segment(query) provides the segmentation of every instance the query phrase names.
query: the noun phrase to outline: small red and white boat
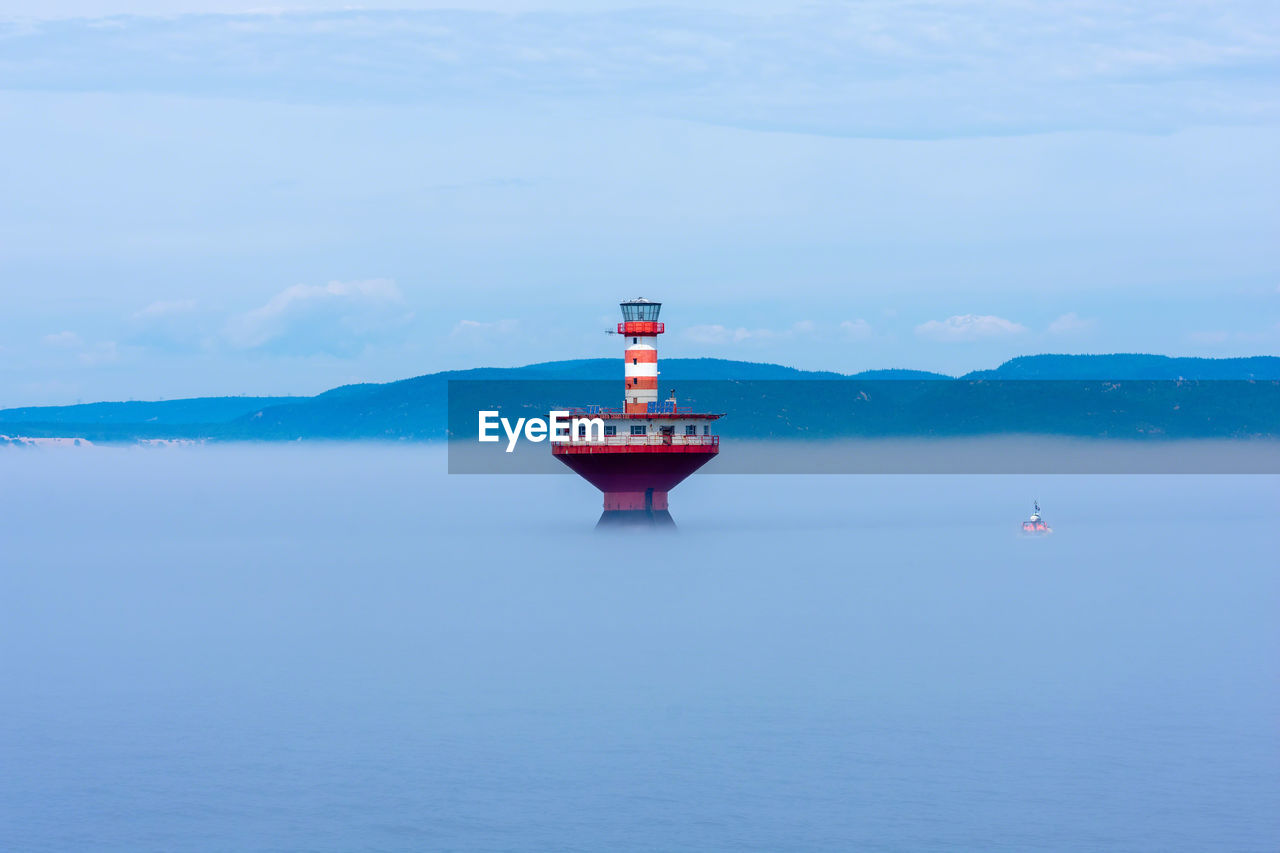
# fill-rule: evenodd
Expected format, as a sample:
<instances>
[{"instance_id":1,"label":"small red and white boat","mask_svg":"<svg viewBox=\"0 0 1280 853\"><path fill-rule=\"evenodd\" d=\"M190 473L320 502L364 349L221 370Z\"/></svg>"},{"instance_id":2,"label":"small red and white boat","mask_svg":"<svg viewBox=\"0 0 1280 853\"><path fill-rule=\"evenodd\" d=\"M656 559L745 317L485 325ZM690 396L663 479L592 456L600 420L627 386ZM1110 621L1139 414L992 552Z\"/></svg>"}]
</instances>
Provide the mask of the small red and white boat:
<instances>
[{"instance_id":1,"label":"small red and white boat","mask_svg":"<svg viewBox=\"0 0 1280 853\"><path fill-rule=\"evenodd\" d=\"M1037 500L1034 505L1034 512L1027 521L1022 522L1022 531L1025 534L1038 535L1044 535L1052 533L1052 529L1044 520L1041 514L1041 510Z\"/></svg>"}]
</instances>

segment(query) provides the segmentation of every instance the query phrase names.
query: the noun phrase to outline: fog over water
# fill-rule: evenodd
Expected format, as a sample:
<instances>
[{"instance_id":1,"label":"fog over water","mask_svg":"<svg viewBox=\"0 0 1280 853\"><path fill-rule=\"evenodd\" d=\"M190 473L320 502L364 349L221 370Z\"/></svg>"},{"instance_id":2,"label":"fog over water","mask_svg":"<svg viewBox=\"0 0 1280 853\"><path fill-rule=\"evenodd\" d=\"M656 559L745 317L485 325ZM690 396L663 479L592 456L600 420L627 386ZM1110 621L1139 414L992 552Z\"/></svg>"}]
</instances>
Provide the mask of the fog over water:
<instances>
[{"instance_id":1,"label":"fog over water","mask_svg":"<svg viewBox=\"0 0 1280 853\"><path fill-rule=\"evenodd\" d=\"M29 851L380 850L978 850L1273 851L1280 847L1280 575L1280 477L1160 475L696 476L671 493L676 534L595 534L600 494L572 476L448 476L442 446L247 445L183 449L0 449L0 849ZM1016 533L1037 498L1055 534L1035 541Z\"/></svg>"},{"instance_id":2,"label":"fog over water","mask_svg":"<svg viewBox=\"0 0 1280 853\"><path fill-rule=\"evenodd\" d=\"M758 440L729 439L731 452L719 455L700 470L701 474L758 474L781 475L806 474L1035 474L1280 474L1280 442L1272 439L1124 440L1014 434L941 439L921 438L887 438L815 440ZM548 451L549 443L525 442L481 444L468 438L448 442L448 471L452 474L573 474Z\"/></svg>"}]
</instances>

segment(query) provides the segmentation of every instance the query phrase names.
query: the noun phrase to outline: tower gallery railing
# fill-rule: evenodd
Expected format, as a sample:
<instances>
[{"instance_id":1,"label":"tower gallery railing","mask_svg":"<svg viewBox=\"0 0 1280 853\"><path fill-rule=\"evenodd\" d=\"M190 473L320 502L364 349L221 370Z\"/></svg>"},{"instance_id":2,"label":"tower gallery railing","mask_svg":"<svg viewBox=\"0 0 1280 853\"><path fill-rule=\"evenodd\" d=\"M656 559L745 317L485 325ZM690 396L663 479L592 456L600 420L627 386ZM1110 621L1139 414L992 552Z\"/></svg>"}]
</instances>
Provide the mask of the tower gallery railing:
<instances>
[{"instance_id":1,"label":"tower gallery railing","mask_svg":"<svg viewBox=\"0 0 1280 853\"><path fill-rule=\"evenodd\" d=\"M665 326L663 322L650 321L626 321L617 324L616 330L617 334L624 335L651 336L649 335L663 334L665 330Z\"/></svg>"},{"instance_id":2,"label":"tower gallery railing","mask_svg":"<svg viewBox=\"0 0 1280 853\"><path fill-rule=\"evenodd\" d=\"M552 445L554 451L559 452L561 448L574 447L599 447L603 446L652 447L672 446L683 447L713 447L719 445L719 435L648 435L642 436L620 435L589 439L579 437Z\"/></svg>"}]
</instances>

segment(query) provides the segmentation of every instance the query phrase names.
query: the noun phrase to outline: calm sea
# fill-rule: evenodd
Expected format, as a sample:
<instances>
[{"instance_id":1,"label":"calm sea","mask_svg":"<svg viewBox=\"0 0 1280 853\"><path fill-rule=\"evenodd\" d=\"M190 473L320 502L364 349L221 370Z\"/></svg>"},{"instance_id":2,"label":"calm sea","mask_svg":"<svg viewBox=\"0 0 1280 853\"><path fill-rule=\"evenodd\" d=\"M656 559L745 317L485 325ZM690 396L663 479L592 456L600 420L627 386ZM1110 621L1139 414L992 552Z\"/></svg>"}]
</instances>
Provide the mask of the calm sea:
<instances>
[{"instance_id":1,"label":"calm sea","mask_svg":"<svg viewBox=\"0 0 1280 853\"><path fill-rule=\"evenodd\" d=\"M154 450L0 450L0 851L741 851L1274 851L1280 848L1280 479L1260 476L698 476L672 493L676 535L594 535L599 495L570 476L446 476L443 452L431 447L281 446ZM1014 532L1038 497L1055 534L1030 542Z\"/></svg>"}]
</instances>

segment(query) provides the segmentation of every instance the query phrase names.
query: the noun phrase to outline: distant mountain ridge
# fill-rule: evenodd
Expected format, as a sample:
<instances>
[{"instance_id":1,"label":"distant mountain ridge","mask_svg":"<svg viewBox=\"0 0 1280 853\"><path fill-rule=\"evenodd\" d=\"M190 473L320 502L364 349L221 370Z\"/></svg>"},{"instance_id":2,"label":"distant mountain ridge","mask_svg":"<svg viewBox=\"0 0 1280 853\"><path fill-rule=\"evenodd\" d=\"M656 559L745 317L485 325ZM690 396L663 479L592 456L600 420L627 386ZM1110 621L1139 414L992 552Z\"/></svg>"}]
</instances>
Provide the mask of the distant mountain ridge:
<instances>
[{"instance_id":1,"label":"distant mountain ridge","mask_svg":"<svg viewBox=\"0 0 1280 853\"><path fill-rule=\"evenodd\" d=\"M392 382L339 386L312 397L221 397L149 402L96 403L54 407L29 407L0 410L0 432L11 435L83 437L95 442L163 438L240 440L331 439L427 439L444 437L449 381L565 383L583 381L601 383L599 402L608 402L622 373L617 357L546 362L511 368L479 368L433 373ZM662 363L662 386L707 388L703 398L744 413L752 411L754 397L740 399L707 383L729 381L769 386L770 404L788 412L783 426L755 418L749 434L770 435L808 429L807 423L826 423L841 412L824 430L866 429L869 422L893 434L936 434L940 425L924 425L929 400L958 412L973 399L944 389L1003 380L1035 382L1104 380L1134 382L1170 380L1280 382L1280 356L1220 359L1180 358L1146 354L1070 355L1045 354L1015 358L992 370L975 371L958 378L917 370L872 370L850 375L827 371L809 371L773 364L716 359L665 359ZM1267 400L1249 399L1247 406L1227 393L1226 386L1197 401L1201 409L1219 407L1228 415L1248 409L1250 421L1232 428L1230 418L1218 417L1215 429L1255 434L1268 419ZM880 411L871 419L863 408L857 423L840 426L853 409L849 398L885 381L898 383L881 400L894 400L895 412ZM1042 396L1045 413L1029 422L1050 430L1069 419L1067 411L1054 421L1052 396ZM973 430L1000 430L1002 421L972 413L966 416ZM1141 390L1148 405L1155 399L1158 407L1142 416L1158 422L1163 391ZM1012 417L1016 410L994 397L984 403ZM1088 424L1075 420L1069 434L1087 434ZM1166 428L1159 422L1146 424L1157 434ZM1024 422L1015 418L1006 424L1012 430ZM1078 393L1074 405L1090 405ZM807 385L806 380L821 380L821 386Z\"/></svg>"},{"instance_id":2,"label":"distant mountain ridge","mask_svg":"<svg viewBox=\"0 0 1280 853\"><path fill-rule=\"evenodd\" d=\"M74 424L154 424L221 423L258 411L265 406L284 404L309 399L302 397L211 397L149 402L135 401L94 403L47 407L26 407L0 410L0 424L39 422Z\"/></svg>"},{"instance_id":3,"label":"distant mountain ridge","mask_svg":"<svg viewBox=\"0 0 1280 853\"><path fill-rule=\"evenodd\" d=\"M1079 355L1042 354L1011 359L993 370L974 371L964 375L960 379L1059 380L1199 380L1280 380L1280 357L1262 356L1217 359L1139 354Z\"/></svg>"}]
</instances>

